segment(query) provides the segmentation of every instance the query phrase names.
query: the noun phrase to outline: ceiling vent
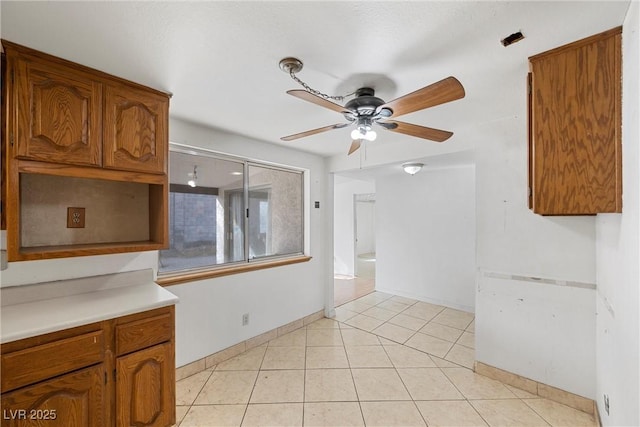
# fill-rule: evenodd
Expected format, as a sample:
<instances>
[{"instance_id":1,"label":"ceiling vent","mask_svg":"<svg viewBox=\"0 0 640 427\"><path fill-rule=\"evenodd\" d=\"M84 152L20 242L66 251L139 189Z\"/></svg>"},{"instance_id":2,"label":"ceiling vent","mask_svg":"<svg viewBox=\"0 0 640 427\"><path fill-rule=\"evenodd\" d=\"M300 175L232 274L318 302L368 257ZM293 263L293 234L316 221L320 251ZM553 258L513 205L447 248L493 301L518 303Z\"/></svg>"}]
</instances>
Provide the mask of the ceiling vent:
<instances>
[{"instance_id":1,"label":"ceiling vent","mask_svg":"<svg viewBox=\"0 0 640 427\"><path fill-rule=\"evenodd\" d=\"M512 34L508 36L501 40L502 46L507 47L525 38L521 31L517 32Z\"/></svg>"}]
</instances>

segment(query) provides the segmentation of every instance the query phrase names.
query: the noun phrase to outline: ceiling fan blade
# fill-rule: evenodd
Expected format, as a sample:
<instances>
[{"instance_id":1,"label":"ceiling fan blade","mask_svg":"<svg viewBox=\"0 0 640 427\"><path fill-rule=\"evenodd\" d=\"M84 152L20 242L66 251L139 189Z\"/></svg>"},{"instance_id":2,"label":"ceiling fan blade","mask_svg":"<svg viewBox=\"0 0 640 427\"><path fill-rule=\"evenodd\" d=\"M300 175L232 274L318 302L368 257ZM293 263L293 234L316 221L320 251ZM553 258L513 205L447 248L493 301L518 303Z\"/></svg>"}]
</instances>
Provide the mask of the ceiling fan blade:
<instances>
[{"instance_id":1,"label":"ceiling fan blade","mask_svg":"<svg viewBox=\"0 0 640 427\"><path fill-rule=\"evenodd\" d=\"M351 113L349 110L338 104L332 102L319 96L313 94L305 90L290 90L286 92L291 95L304 100L329 109L337 112L343 114L347 113Z\"/></svg>"},{"instance_id":2,"label":"ceiling fan blade","mask_svg":"<svg viewBox=\"0 0 640 427\"><path fill-rule=\"evenodd\" d=\"M455 77L450 76L440 81L413 92L391 101L379 107L377 111L387 108L393 111L391 117L395 117L463 98L466 94L462 85Z\"/></svg>"},{"instance_id":3,"label":"ceiling fan blade","mask_svg":"<svg viewBox=\"0 0 640 427\"><path fill-rule=\"evenodd\" d=\"M349 150L348 155L352 155L351 154L359 149L361 145L361 141L363 141L359 139L357 140L353 140Z\"/></svg>"},{"instance_id":4,"label":"ceiling fan blade","mask_svg":"<svg viewBox=\"0 0 640 427\"><path fill-rule=\"evenodd\" d=\"M345 127L349 125L348 123L340 123L319 128L291 135L283 137L281 137L281 140L286 141L290 141L301 138L313 135L331 130Z\"/></svg>"},{"instance_id":5,"label":"ceiling fan blade","mask_svg":"<svg viewBox=\"0 0 640 427\"><path fill-rule=\"evenodd\" d=\"M388 130L392 131L437 142L443 142L449 138L454 134L451 132L422 126L404 122L394 121L379 122L379 124Z\"/></svg>"}]
</instances>

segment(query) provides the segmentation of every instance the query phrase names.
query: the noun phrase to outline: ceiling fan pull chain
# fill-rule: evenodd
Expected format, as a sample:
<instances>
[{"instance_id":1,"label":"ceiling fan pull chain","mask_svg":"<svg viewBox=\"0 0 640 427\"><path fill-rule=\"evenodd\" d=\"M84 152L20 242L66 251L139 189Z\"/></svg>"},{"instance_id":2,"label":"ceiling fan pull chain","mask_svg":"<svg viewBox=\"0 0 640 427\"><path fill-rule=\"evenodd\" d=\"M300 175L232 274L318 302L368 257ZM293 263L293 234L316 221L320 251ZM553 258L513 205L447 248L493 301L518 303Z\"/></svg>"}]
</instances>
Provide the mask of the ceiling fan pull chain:
<instances>
[{"instance_id":1,"label":"ceiling fan pull chain","mask_svg":"<svg viewBox=\"0 0 640 427\"><path fill-rule=\"evenodd\" d=\"M338 95L334 96L326 94L312 88L307 84L297 77L294 70L290 68L289 73L292 79L301 85L304 89L313 94L321 97L325 99L332 99L338 101L342 101L346 98L355 95L356 91L342 96Z\"/></svg>"}]
</instances>

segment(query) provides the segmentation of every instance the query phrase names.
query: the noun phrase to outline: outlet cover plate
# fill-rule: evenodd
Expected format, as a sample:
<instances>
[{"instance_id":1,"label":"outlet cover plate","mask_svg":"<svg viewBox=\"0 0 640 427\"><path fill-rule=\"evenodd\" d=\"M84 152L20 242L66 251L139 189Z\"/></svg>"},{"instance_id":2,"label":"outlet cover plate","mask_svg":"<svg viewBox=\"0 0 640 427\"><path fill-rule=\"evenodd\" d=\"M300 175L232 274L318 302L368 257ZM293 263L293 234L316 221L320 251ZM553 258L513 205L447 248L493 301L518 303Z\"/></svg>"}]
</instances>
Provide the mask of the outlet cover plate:
<instances>
[{"instance_id":1,"label":"outlet cover plate","mask_svg":"<svg viewBox=\"0 0 640 427\"><path fill-rule=\"evenodd\" d=\"M85 228L85 208L75 207L67 207L67 228Z\"/></svg>"}]
</instances>

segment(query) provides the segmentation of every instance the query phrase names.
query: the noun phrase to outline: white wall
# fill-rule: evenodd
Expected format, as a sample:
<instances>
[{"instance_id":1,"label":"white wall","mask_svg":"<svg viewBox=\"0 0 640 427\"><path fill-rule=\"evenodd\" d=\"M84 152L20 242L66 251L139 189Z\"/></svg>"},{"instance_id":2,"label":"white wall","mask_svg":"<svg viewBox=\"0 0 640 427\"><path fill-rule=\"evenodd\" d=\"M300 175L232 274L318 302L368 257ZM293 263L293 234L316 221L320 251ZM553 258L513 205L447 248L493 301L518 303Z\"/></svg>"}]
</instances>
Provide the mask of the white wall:
<instances>
[{"instance_id":1,"label":"white wall","mask_svg":"<svg viewBox=\"0 0 640 427\"><path fill-rule=\"evenodd\" d=\"M307 243L312 260L304 263L176 285L166 288L181 298L176 308L176 365L181 366L277 327L324 309L327 272L325 256L327 222L332 214L331 203L327 203L326 184L328 180L323 159L320 157L208 128L173 118L170 123L170 141L213 150L220 152L309 170L310 180L307 190L310 202L319 201L321 208L311 208L309 213L310 239ZM250 313L250 324L243 327L241 322L243 313Z\"/></svg>"},{"instance_id":2,"label":"white wall","mask_svg":"<svg viewBox=\"0 0 640 427\"><path fill-rule=\"evenodd\" d=\"M595 284L563 282L555 283L523 277L480 272L477 297L476 326L476 344L481 344L482 352L476 359L485 362L490 359L491 365L551 385L562 385L561 389L593 399L595 380L593 373L595 369L595 302L594 295ZM483 327L477 328L480 320Z\"/></svg>"},{"instance_id":3,"label":"white wall","mask_svg":"<svg viewBox=\"0 0 640 427\"><path fill-rule=\"evenodd\" d=\"M623 214L598 215L597 222L597 326L596 333L597 365L597 392L595 396L603 426L640 426L640 317L640 217L640 151L637 144L640 139L639 119L640 91L637 78L640 73L640 57L639 36L640 6L639 2L632 2L623 26L623 150ZM609 415L605 410L603 398L604 394L609 395L610 409Z\"/></svg>"},{"instance_id":4,"label":"white wall","mask_svg":"<svg viewBox=\"0 0 640 427\"><path fill-rule=\"evenodd\" d=\"M476 204L477 226L477 266L479 271L593 284L596 280L595 257L595 217L545 217L534 214L527 208L527 154L526 89L523 82L527 72L527 60L522 59L519 81L504 81L504 87L521 93L507 106L513 114L480 125L476 136ZM482 295L483 275L479 273L476 313L476 360L495 366L568 391L573 391L591 398L595 396L595 369L582 369L580 364L570 362L588 357L595 352L595 339L586 339L593 344L588 348L574 346L563 351L554 351L553 344L566 339L564 328L553 328L553 314L546 310L548 306L560 307L569 315L563 317L564 321L576 328L572 331L582 337L594 337L593 321L586 321L588 308L582 299L565 298L561 286L541 286L532 289L523 281L509 282L509 286L496 287L489 296ZM530 319L537 319L538 324L523 325L522 334L511 334L511 328L523 320L516 311L522 304L521 299L529 300ZM527 358L520 358L519 348L531 348ZM535 332L543 328L550 334L544 338ZM545 370L554 366L563 366L565 371ZM586 291L595 299L595 289ZM493 299L502 301L501 305L491 304ZM595 320L595 309L589 315ZM505 366L505 359L512 362Z\"/></svg>"},{"instance_id":5,"label":"white wall","mask_svg":"<svg viewBox=\"0 0 640 427\"><path fill-rule=\"evenodd\" d=\"M353 276L355 273L354 268L355 264L354 255L355 251L354 246L355 239L354 232L354 194L362 194L375 193L375 184L373 180L369 181L343 177L335 174L334 181L334 217L333 221L334 225L334 270L335 274Z\"/></svg>"},{"instance_id":6,"label":"white wall","mask_svg":"<svg viewBox=\"0 0 640 427\"><path fill-rule=\"evenodd\" d=\"M426 168L414 176L403 173L384 177L376 180L376 289L382 291L474 312L475 256L475 168L471 165L463 166L430 170Z\"/></svg>"},{"instance_id":7,"label":"white wall","mask_svg":"<svg viewBox=\"0 0 640 427\"><path fill-rule=\"evenodd\" d=\"M359 255L371 253L375 253L375 200L361 201L355 201L355 216L356 254Z\"/></svg>"}]
</instances>

